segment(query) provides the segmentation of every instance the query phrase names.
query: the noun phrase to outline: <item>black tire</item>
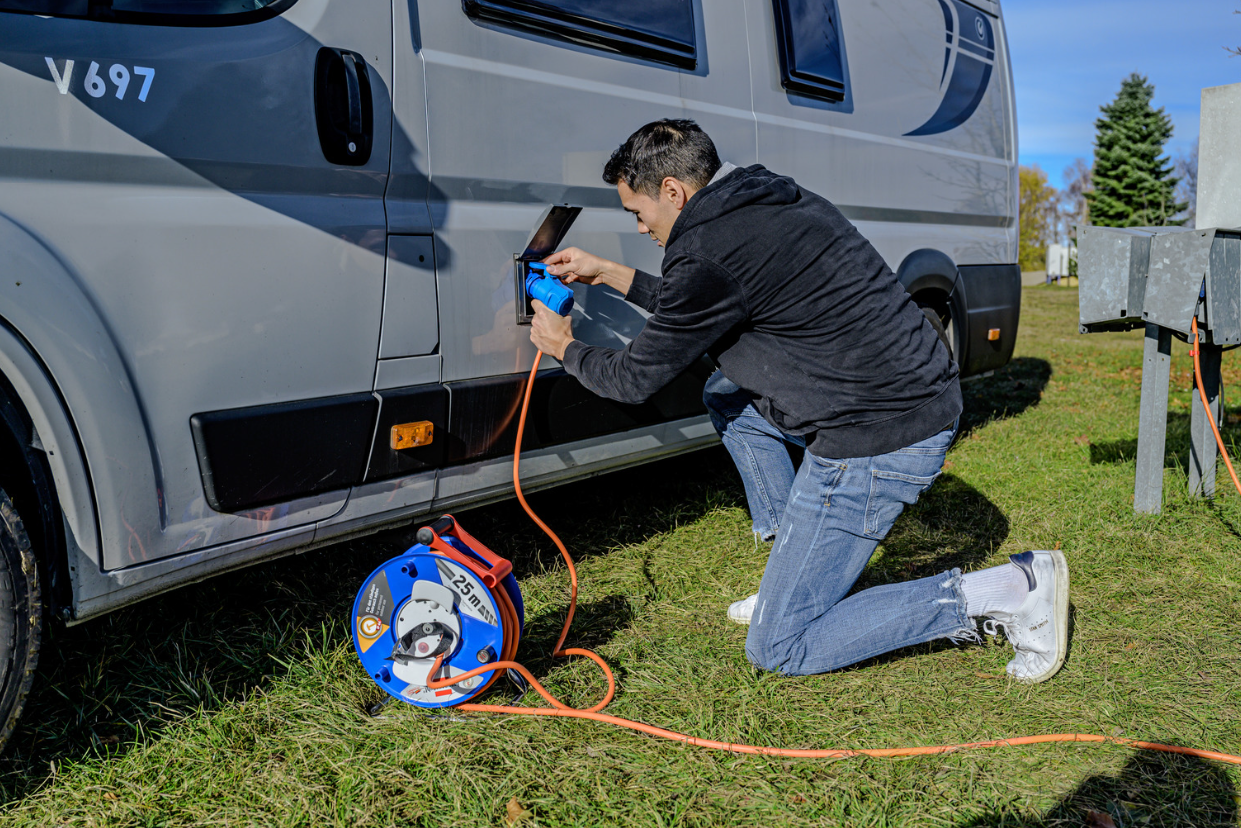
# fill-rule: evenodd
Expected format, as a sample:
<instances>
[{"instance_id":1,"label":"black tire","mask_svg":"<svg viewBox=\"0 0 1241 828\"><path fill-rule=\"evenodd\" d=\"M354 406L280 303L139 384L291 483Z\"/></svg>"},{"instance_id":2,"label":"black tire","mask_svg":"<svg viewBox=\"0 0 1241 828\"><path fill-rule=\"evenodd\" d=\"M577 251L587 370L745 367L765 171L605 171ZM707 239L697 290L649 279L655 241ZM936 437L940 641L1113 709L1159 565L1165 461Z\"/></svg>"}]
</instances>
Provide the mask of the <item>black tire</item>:
<instances>
[{"instance_id":1,"label":"black tire","mask_svg":"<svg viewBox=\"0 0 1241 828\"><path fill-rule=\"evenodd\" d=\"M951 336L939 312L934 308L930 306L921 306L924 314L939 338L947 349L950 357L955 360L954 350ZM949 318L949 326L953 320Z\"/></svg>"},{"instance_id":2,"label":"black tire","mask_svg":"<svg viewBox=\"0 0 1241 828\"><path fill-rule=\"evenodd\" d=\"M37 561L22 521L7 494L0 489L0 723L0 750L8 743L33 682L42 631L42 606Z\"/></svg>"}]
</instances>

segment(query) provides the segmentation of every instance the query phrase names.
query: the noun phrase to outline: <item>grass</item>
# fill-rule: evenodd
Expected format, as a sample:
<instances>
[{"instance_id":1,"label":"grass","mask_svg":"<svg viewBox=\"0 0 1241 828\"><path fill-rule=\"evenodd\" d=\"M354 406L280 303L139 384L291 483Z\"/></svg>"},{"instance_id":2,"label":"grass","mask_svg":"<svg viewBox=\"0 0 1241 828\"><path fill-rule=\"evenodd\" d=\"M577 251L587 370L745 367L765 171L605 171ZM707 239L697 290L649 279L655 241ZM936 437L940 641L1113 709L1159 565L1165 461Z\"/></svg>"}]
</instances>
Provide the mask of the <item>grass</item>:
<instances>
[{"instance_id":1,"label":"grass","mask_svg":"<svg viewBox=\"0 0 1241 828\"><path fill-rule=\"evenodd\" d=\"M192 586L87 624L50 632L35 693L0 764L5 826L318 825L904 825L1236 825L1241 807L1239 768L1116 746L1051 745L898 760L792 761L709 752L587 722L433 714L391 703L375 718L364 711L382 697L355 660L346 624L355 590L372 568L413 542L409 528L365 538ZM1004 678L1007 645L917 647L821 677L786 679L754 671L743 658L744 629L724 620L726 604L755 589L766 551L754 547L736 473L720 448L534 495L531 503L562 535L578 559L583 593L571 643L595 647L614 665L621 690L608 712L706 737L784 746L886 747L1068 731L1102 733L1237 753L1241 745L1241 499L1229 489L1213 503L1186 497L1190 357L1176 344L1163 514L1143 517L1131 512L1142 341L1137 334L1077 335L1075 289L1027 288L1016 357L1007 369L966 385L965 429L938 484L901 519L862 578L865 585L1001 563L1010 552L1061 545L1073 571L1074 632L1068 662L1055 680L1031 688ZM528 607L522 658L566 702L587 706L601 693L602 680L590 663L548 658L566 607L568 586L554 552L512 502L458 514L469 531L513 558ZM1225 358L1225 388L1241 385L1241 365Z\"/></svg>"}]
</instances>

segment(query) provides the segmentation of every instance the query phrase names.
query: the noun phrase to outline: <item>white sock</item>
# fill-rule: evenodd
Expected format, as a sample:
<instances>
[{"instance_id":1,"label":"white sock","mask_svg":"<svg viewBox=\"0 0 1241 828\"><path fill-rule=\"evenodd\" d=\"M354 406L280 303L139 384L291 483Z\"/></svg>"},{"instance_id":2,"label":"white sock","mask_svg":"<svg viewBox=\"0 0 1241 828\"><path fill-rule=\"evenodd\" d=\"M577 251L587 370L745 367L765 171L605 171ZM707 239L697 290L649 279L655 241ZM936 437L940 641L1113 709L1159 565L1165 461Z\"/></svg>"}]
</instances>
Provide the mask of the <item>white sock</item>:
<instances>
[{"instance_id":1,"label":"white sock","mask_svg":"<svg viewBox=\"0 0 1241 828\"><path fill-rule=\"evenodd\" d=\"M961 585L966 601L966 614L970 617L986 616L996 612L1016 612L1024 601L1029 592L1028 581L1023 571L1010 563L999 566L963 575Z\"/></svg>"}]
</instances>

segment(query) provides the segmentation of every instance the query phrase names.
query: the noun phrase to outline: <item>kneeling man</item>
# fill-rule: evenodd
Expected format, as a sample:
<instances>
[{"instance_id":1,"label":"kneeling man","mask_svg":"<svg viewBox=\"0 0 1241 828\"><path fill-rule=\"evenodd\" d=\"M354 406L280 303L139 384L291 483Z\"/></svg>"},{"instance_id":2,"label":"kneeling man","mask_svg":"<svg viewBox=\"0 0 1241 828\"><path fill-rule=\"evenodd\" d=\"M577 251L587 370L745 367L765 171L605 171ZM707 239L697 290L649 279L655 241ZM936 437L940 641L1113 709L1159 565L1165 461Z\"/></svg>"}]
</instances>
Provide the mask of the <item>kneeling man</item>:
<instances>
[{"instance_id":1,"label":"kneeling man","mask_svg":"<svg viewBox=\"0 0 1241 828\"><path fill-rule=\"evenodd\" d=\"M530 339L593 392L622 402L641 403L707 353L720 367L705 384L704 402L741 475L756 534L775 540L757 593L729 607L729 618L750 625L745 651L752 664L795 676L830 671L906 646L941 638L979 640L975 618L986 616L989 634L1000 625L1016 651L1007 672L1021 681L1044 682L1061 667L1067 647L1068 571L1059 550L1012 554L1011 563L965 575L955 569L935 576L848 593L896 519L939 475L962 408L957 366L932 326L870 243L825 199L758 165L743 168L721 163L711 139L692 121L665 119L640 128L612 155L603 173L643 232L665 248L661 279L571 247L547 257L548 271L566 281L609 285L652 314L641 333L624 349L592 347L573 339L570 322L537 303ZM805 448L804 460L795 472L785 444Z\"/></svg>"}]
</instances>

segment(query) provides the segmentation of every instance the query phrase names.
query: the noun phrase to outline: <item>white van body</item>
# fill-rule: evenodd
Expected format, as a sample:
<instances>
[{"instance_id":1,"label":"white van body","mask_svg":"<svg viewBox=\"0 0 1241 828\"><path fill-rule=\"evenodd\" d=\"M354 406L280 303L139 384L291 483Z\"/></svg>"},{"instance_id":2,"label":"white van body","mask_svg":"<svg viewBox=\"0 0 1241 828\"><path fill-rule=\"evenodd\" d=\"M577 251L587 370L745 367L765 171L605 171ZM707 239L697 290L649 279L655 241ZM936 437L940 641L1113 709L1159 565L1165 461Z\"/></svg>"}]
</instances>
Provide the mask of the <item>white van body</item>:
<instances>
[{"instance_id":1,"label":"white van body","mask_svg":"<svg viewBox=\"0 0 1241 828\"><path fill-rule=\"evenodd\" d=\"M561 241L658 274L661 251L642 235L599 174L611 151L641 124L664 117L695 119L732 164L760 163L831 199L870 239L920 303L947 325L964 374L993 370L1010 359L1018 320L1016 136L1012 82L1001 10L992 0L688 0L365 0L278 0L270 5L234 0L0 0L0 90L7 105L0 143L0 390L13 412L6 480L41 557L48 606L72 623L203 576L354 534L509 495L515 400L536 353L517 318L516 263L551 204L583 208ZM717 439L700 405L701 372L643 406L620 406L592 397L545 358L522 468L532 489L711 445ZM613 291L577 287L574 334L588 343L621 347L641 330L645 317ZM434 443L411 451L389 447L393 424L432 421Z\"/></svg>"}]
</instances>

